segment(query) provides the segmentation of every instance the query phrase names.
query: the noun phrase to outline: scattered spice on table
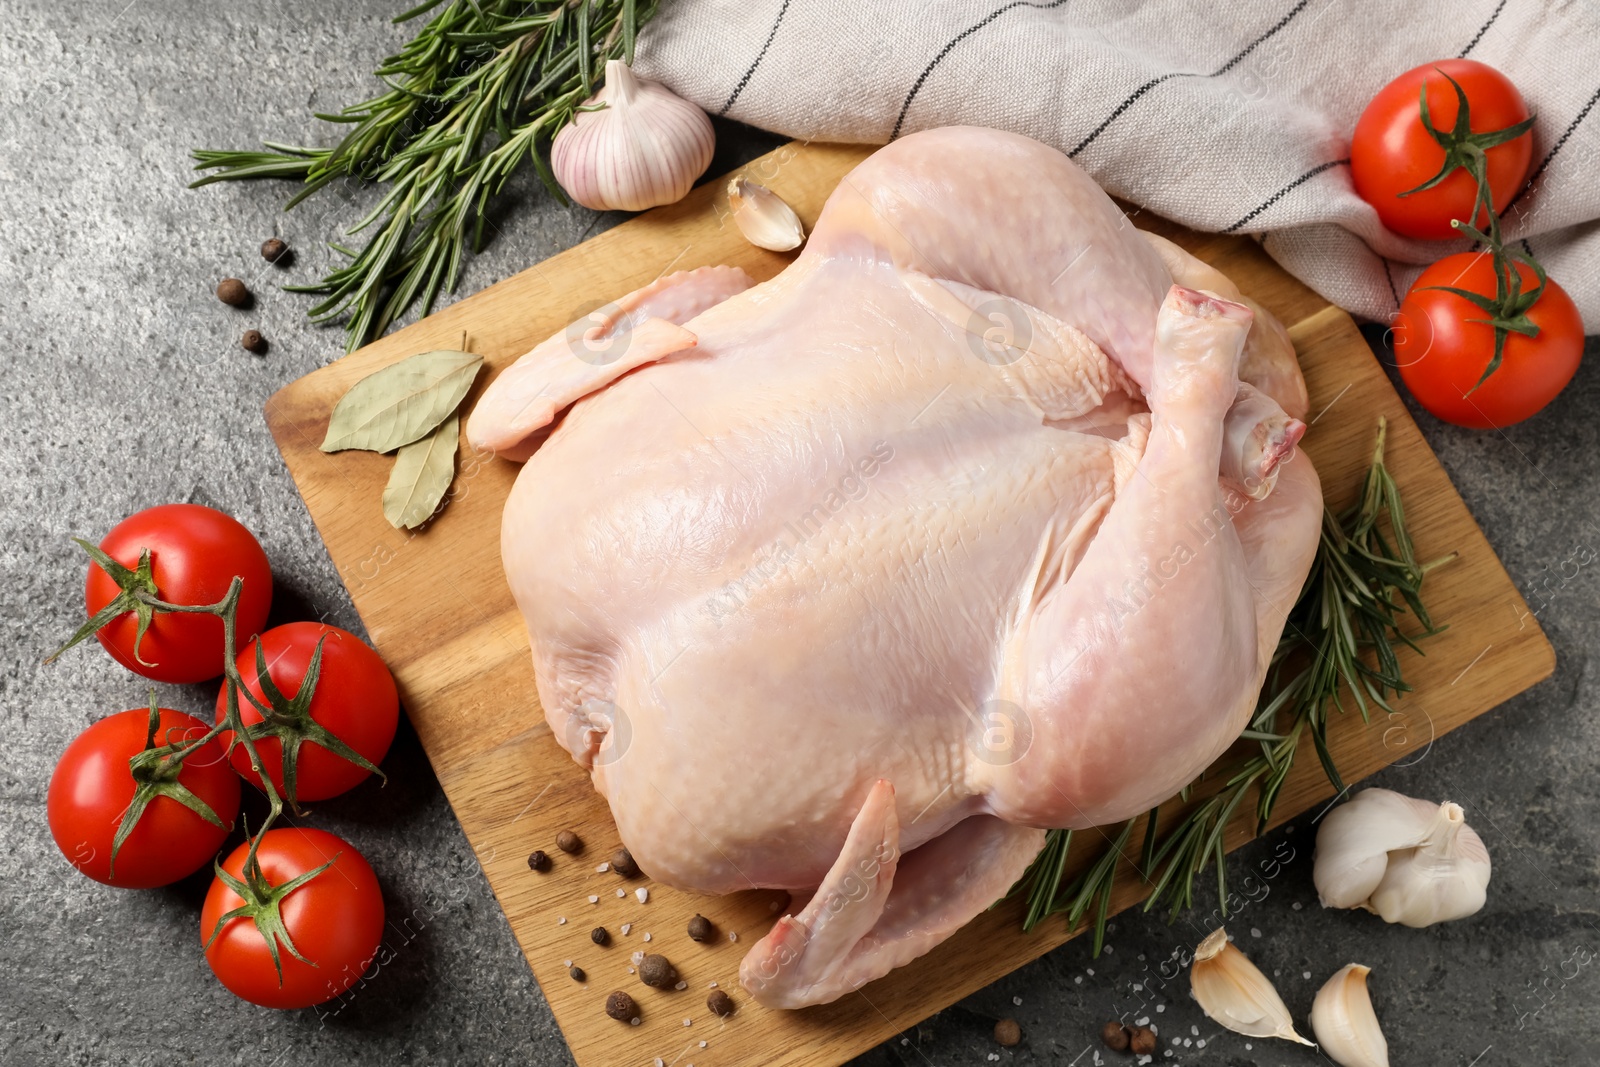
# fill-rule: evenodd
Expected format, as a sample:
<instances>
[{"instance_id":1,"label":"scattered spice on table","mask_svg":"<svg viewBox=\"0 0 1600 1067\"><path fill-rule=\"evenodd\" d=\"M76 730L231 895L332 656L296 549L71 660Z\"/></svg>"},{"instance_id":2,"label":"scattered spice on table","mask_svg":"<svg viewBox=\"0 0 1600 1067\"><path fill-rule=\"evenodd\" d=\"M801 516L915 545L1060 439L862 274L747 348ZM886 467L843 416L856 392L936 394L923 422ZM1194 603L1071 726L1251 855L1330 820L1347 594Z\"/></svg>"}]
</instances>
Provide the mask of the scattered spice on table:
<instances>
[{"instance_id":1,"label":"scattered spice on table","mask_svg":"<svg viewBox=\"0 0 1600 1067\"><path fill-rule=\"evenodd\" d=\"M720 988L711 992L708 996L706 1002L708 1009L718 1016L725 1018L732 1015L736 1009L736 1005L730 996Z\"/></svg>"},{"instance_id":2,"label":"scattered spice on table","mask_svg":"<svg viewBox=\"0 0 1600 1067\"><path fill-rule=\"evenodd\" d=\"M218 285L215 292L218 299L222 302L231 306L242 308L249 305L251 298L250 291L241 279L229 277L222 280Z\"/></svg>"},{"instance_id":3,"label":"scattered spice on table","mask_svg":"<svg viewBox=\"0 0 1600 1067\"><path fill-rule=\"evenodd\" d=\"M604 926L593 928L590 935L591 940L595 945L602 946L609 944L610 940L610 935Z\"/></svg>"},{"instance_id":4,"label":"scattered spice on table","mask_svg":"<svg viewBox=\"0 0 1600 1067\"><path fill-rule=\"evenodd\" d=\"M1148 1027L1138 1027L1132 1030L1129 1043L1130 1050L1137 1055L1149 1055L1155 1052L1157 1045L1156 1034Z\"/></svg>"},{"instance_id":5,"label":"scattered spice on table","mask_svg":"<svg viewBox=\"0 0 1600 1067\"><path fill-rule=\"evenodd\" d=\"M687 924L687 933L691 940L702 943L712 940L716 934L713 924L702 915L697 913Z\"/></svg>"},{"instance_id":6,"label":"scattered spice on table","mask_svg":"<svg viewBox=\"0 0 1600 1067\"><path fill-rule=\"evenodd\" d=\"M1021 1030L1019 1025L1014 1019L1004 1018L996 1022L993 1033L994 1039L999 1045L1006 1047L1013 1047L1021 1041Z\"/></svg>"},{"instance_id":7,"label":"scattered spice on table","mask_svg":"<svg viewBox=\"0 0 1600 1067\"><path fill-rule=\"evenodd\" d=\"M570 830L563 830L557 836L556 843L558 848L562 851L569 854L575 854L581 851L583 847L583 843L577 834Z\"/></svg>"},{"instance_id":8,"label":"scattered spice on table","mask_svg":"<svg viewBox=\"0 0 1600 1067\"><path fill-rule=\"evenodd\" d=\"M252 329L244 332L241 339L241 345L245 350L257 355L263 355L267 352L268 344L264 336L257 330Z\"/></svg>"},{"instance_id":9,"label":"scattered spice on table","mask_svg":"<svg viewBox=\"0 0 1600 1067\"><path fill-rule=\"evenodd\" d=\"M639 1008L634 999L627 993L617 989L608 995L605 1004L605 1013L610 1017L619 1021L638 1022L640 1015Z\"/></svg>"},{"instance_id":10,"label":"scattered spice on table","mask_svg":"<svg viewBox=\"0 0 1600 1067\"><path fill-rule=\"evenodd\" d=\"M569 976L574 980L578 982L586 982L586 974L582 968L575 965L569 968Z\"/></svg>"},{"instance_id":11,"label":"scattered spice on table","mask_svg":"<svg viewBox=\"0 0 1600 1067\"><path fill-rule=\"evenodd\" d=\"M260 250L263 258L277 266L287 266L292 259L292 251L286 242L273 236L262 243Z\"/></svg>"},{"instance_id":12,"label":"scattered spice on table","mask_svg":"<svg viewBox=\"0 0 1600 1067\"><path fill-rule=\"evenodd\" d=\"M537 872L546 872L551 866L550 859L546 852L542 850L535 850L529 856L527 862L530 869Z\"/></svg>"},{"instance_id":13,"label":"scattered spice on table","mask_svg":"<svg viewBox=\"0 0 1600 1067\"><path fill-rule=\"evenodd\" d=\"M1114 1051L1122 1052L1128 1050L1131 1040L1131 1031L1125 1026L1119 1022L1112 1021L1104 1024L1101 1033L1101 1039L1106 1046Z\"/></svg>"},{"instance_id":14,"label":"scattered spice on table","mask_svg":"<svg viewBox=\"0 0 1600 1067\"><path fill-rule=\"evenodd\" d=\"M669 989L674 985L678 978L675 967L665 956L652 953L644 956L639 965L639 976L642 982L654 988Z\"/></svg>"},{"instance_id":15,"label":"scattered spice on table","mask_svg":"<svg viewBox=\"0 0 1600 1067\"><path fill-rule=\"evenodd\" d=\"M623 877L632 878L639 875L640 870L628 849L620 848L614 855L610 861L610 868Z\"/></svg>"}]
</instances>

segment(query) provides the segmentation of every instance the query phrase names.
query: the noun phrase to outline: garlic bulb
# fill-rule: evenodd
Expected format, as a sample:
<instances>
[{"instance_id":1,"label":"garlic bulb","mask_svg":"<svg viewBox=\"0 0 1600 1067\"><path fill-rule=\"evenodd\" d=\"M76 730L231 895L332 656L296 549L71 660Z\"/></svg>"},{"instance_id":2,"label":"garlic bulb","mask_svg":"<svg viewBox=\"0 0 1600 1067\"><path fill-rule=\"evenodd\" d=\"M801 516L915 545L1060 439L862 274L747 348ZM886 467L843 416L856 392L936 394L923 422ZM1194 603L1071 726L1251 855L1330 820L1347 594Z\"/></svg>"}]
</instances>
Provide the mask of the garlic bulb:
<instances>
[{"instance_id":1,"label":"garlic bulb","mask_svg":"<svg viewBox=\"0 0 1600 1067\"><path fill-rule=\"evenodd\" d=\"M639 79L623 61L607 62L604 87L585 105L605 104L599 111L581 111L555 137L551 150L551 166L558 183L579 204L597 210L640 210L681 200L712 161L715 140L713 128L703 110L656 83Z\"/></svg>"},{"instance_id":2,"label":"garlic bulb","mask_svg":"<svg viewBox=\"0 0 1600 1067\"><path fill-rule=\"evenodd\" d=\"M1311 1025L1322 1051L1341 1067L1389 1067L1387 1043L1378 1024L1367 987L1367 978L1370 968L1357 964L1349 964L1333 975L1318 992L1311 1011Z\"/></svg>"},{"instance_id":3,"label":"garlic bulb","mask_svg":"<svg viewBox=\"0 0 1600 1067\"><path fill-rule=\"evenodd\" d=\"M1295 1032L1289 1011L1269 980L1242 952L1229 942L1224 928L1220 927L1204 939L1197 948L1191 968L1191 985L1193 993L1206 1015L1228 1029L1246 1036L1285 1039L1308 1045L1313 1044Z\"/></svg>"},{"instance_id":4,"label":"garlic bulb","mask_svg":"<svg viewBox=\"0 0 1600 1067\"><path fill-rule=\"evenodd\" d=\"M1366 789L1325 817L1318 831L1313 879L1324 907L1365 908L1389 922L1419 927L1468 916L1482 909L1491 872L1491 862L1482 840L1465 822L1461 806L1450 802L1436 805L1382 789Z\"/></svg>"},{"instance_id":5,"label":"garlic bulb","mask_svg":"<svg viewBox=\"0 0 1600 1067\"><path fill-rule=\"evenodd\" d=\"M803 225L791 207L770 189L736 175L730 180L727 191L731 214L741 233L757 247L775 251L786 251L799 247L805 237Z\"/></svg>"}]
</instances>

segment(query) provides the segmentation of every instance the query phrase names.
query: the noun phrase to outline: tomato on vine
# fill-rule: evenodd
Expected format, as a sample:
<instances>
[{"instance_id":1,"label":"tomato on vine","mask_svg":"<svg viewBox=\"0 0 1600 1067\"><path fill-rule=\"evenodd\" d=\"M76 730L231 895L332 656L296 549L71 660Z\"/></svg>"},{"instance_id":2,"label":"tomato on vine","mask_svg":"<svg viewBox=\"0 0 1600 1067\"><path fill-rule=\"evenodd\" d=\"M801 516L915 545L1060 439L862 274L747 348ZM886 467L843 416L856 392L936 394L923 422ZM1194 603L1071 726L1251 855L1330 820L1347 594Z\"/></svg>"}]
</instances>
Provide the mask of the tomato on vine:
<instances>
[{"instance_id":1,"label":"tomato on vine","mask_svg":"<svg viewBox=\"0 0 1600 1067\"><path fill-rule=\"evenodd\" d=\"M1385 227L1397 233L1418 239L1439 240L1455 238L1452 219L1482 228L1488 225L1489 211L1479 202L1478 172L1488 184L1494 212L1504 211L1526 179L1532 156L1532 117L1519 91L1501 72L1469 59L1449 59L1417 67L1394 79L1373 98L1356 124L1351 141L1350 164L1355 191L1376 210Z\"/></svg>"},{"instance_id":2,"label":"tomato on vine","mask_svg":"<svg viewBox=\"0 0 1600 1067\"><path fill-rule=\"evenodd\" d=\"M375 772L393 740L398 720L398 692L392 676L380 656L357 636L338 628L314 622L295 622L272 628L242 649L235 662L246 692L273 711L267 716L243 693L238 696L241 723L249 730L261 759L279 793L294 802L323 800L347 791ZM230 750L238 773L259 786L261 782L242 744ZM226 688L218 697L217 721L224 721L229 693ZM289 753L287 777L284 770L284 751Z\"/></svg>"},{"instance_id":3,"label":"tomato on vine","mask_svg":"<svg viewBox=\"0 0 1600 1067\"><path fill-rule=\"evenodd\" d=\"M1536 266L1515 261L1518 312L1497 332L1493 308L1497 285L1494 257L1489 251L1452 255L1427 268L1407 294L1394 321L1393 348L1401 377L1425 409L1447 422L1471 428L1503 428L1531 417L1558 395L1576 373L1584 348L1583 322L1573 301L1557 283L1546 280Z\"/></svg>"},{"instance_id":4,"label":"tomato on vine","mask_svg":"<svg viewBox=\"0 0 1600 1067\"><path fill-rule=\"evenodd\" d=\"M302 827L273 829L240 846L220 864L203 906L199 930L207 961L223 985L240 998L265 1007L285 1009L309 1007L337 997L358 981L377 955L385 920L380 884L367 861L350 844L325 831Z\"/></svg>"},{"instance_id":5,"label":"tomato on vine","mask_svg":"<svg viewBox=\"0 0 1600 1067\"><path fill-rule=\"evenodd\" d=\"M149 888L172 883L203 867L220 849L239 810L240 782L215 739L196 745L211 729L205 722L180 712L152 706L111 715L87 727L66 749L52 773L46 808L52 836L67 859L91 879L122 888Z\"/></svg>"},{"instance_id":6,"label":"tomato on vine","mask_svg":"<svg viewBox=\"0 0 1600 1067\"><path fill-rule=\"evenodd\" d=\"M225 671L223 621L213 613L157 612L148 601L152 598L193 608L221 601L236 575L242 582L235 619L239 635L252 636L264 626L272 600L272 576L267 557L250 531L229 515L197 504L173 504L149 508L124 519L107 534L98 548L81 540L76 541L93 559L86 581L86 608L90 618L57 654L93 633L116 660L135 673L163 682L188 683L210 680Z\"/></svg>"}]
</instances>

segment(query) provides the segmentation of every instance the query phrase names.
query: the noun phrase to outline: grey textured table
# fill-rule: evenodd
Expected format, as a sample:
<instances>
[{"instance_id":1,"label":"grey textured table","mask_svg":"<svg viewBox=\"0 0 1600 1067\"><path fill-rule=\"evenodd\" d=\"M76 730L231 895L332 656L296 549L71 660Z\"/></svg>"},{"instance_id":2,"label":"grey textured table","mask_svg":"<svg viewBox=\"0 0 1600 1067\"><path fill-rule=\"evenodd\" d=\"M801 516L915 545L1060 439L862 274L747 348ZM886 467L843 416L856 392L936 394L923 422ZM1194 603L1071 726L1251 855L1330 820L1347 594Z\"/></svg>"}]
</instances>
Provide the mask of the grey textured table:
<instances>
[{"instance_id":1,"label":"grey textured table","mask_svg":"<svg viewBox=\"0 0 1600 1067\"><path fill-rule=\"evenodd\" d=\"M380 873L391 917L412 916L408 934L391 925L392 959L338 1015L270 1012L238 1002L213 979L200 954L197 912L206 878L151 892L116 892L75 875L49 839L43 809L50 769L61 749L93 719L143 703L145 686L90 644L48 668L39 659L80 619L83 562L68 536L98 537L121 516L154 503L194 499L231 511L260 536L279 578L275 620L314 616L359 631L359 623L262 423L261 404L276 387L339 355L341 334L305 323L306 300L276 291L274 283L318 277L336 218L315 204L282 214L283 187L259 184L186 191L188 148L307 137L310 109L332 110L369 92L372 62L403 34L386 23L397 2L212 4L155 0L89 5L3 0L0 39L0 347L6 366L0 397L0 635L0 811L0 1063L42 1063L570 1063L570 1056L416 740L404 726L386 765L392 780L320 806L314 822L356 842ZM1600 624L1595 568L1563 563L1600 542L1600 369L1593 344L1575 383L1543 415L1504 434L1464 432L1421 416L1424 430L1557 647L1556 677L1435 745L1417 765L1380 774L1375 783L1465 804L1497 863L1487 909L1471 920L1419 932L1387 927L1366 914L1323 913L1309 881L1311 828L1303 822L1248 847L1229 862L1237 874L1282 856L1284 868L1230 925L1302 1020L1320 980L1350 959L1372 965L1374 994L1398 1064L1574 1064L1600 1061L1600 968L1564 962L1600 951L1600 788L1594 679L1587 667ZM1101 960L1074 942L860 1059L861 1064L1095 1063L1099 1024L1125 1010L1158 1025L1165 1064L1325 1063L1316 1053L1221 1033L1188 997L1186 980L1151 980L1175 949L1199 939L1217 902L1210 898L1172 928L1153 915L1118 919ZM468 264L459 292L469 294L618 220L552 204L526 179L508 197L493 247ZM724 126L719 171L776 144L771 137ZM230 273L251 280L260 300L250 313L221 307L210 289ZM267 268L255 249L277 233L301 253L289 272ZM207 687L160 687L162 702L204 714L213 697ZM997 1016L1015 1016L1025 1036L1018 1048L998 1049L988 1035ZM237 339L250 326L272 339L265 359L243 353Z\"/></svg>"}]
</instances>

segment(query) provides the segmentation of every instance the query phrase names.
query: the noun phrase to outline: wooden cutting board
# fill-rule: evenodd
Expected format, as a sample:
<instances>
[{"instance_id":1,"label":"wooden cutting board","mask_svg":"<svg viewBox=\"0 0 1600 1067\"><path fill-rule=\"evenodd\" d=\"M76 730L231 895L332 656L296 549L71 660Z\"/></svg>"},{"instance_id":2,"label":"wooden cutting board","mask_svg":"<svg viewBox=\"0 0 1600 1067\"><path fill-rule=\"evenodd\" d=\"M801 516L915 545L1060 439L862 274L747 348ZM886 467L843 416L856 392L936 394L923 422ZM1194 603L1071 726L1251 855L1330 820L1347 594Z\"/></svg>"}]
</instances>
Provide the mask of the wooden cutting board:
<instances>
[{"instance_id":1,"label":"wooden cutting board","mask_svg":"<svg viewBox=\"0 0 1600 1067\"><path fill-rule=\"evenodd\" d=\"M367 453L318 451L332 406L349 386L376 368L422 350L460 347L463 332L490 365L479 384L569 321L669 271L717 263L739 264L759 280L781 271L788 259L747 245L728 219L722 182L710 182L677 205L649 212L284 387L265 407L270 428L372 638L398 679L410 718L579 1064L794 1065L837 1065L1049 950L1069 937L1059 920L1024 936L1014 901L986 913L926 957L830 1005L791 1013L756 1006L736 983L739 958L767 929L781 903L772 892L711 899L595 870L619 844L605 804L548 731L536 698L526 635L499 566L501 508L519 467L464 452L451 503L423 532L394 531L383 519L379 500L392 460ZM1460 559L1429 577L1426 601L1449 630L1402 660L1415 689L1394 719L1365 726L1353 712L1329 728L1336 763L1352 783L1405 756L1551 674L1554 652L1349 317L1294 280L1245 238L1193 234L1147 215L1134 222L1170 237L1221 269L1289 326L1310 386L1312 428L1304 444L1336 509L1348 504L1367 465L1379 415L1389 419L1388 460L1402 490L1420 559L1460 552ZM863 147L795 144L762 157L744 170L785 197L810 226L840 178L870 151ZM1275 808L1280 823L1324 802L1332 793L1307 740ZM674 962L688 986L683 992L647 989L627 969L646 939ZM610 1020L601 1010L607 993L620 987L636 997L644 1014L638 1027ZM708 945L688 940L685 922L698 911L715 920L720 935ZM724 1022L705 1007L712 982L730 992L741 1008ZM1139 902L1144 884L1125 866L1112 909ZM564 856L553 844L562 829L576 830L587 846L580 856ZM525 860L536 847L553 856L553 870L535 874ZM1250 840L1243 812L1226 835L1229 850ZM611 930L610 947L592 945L588 932L599 924ZM568 977L568 960L587 971L586 984Z\"/></svg>"}]
</instances>

